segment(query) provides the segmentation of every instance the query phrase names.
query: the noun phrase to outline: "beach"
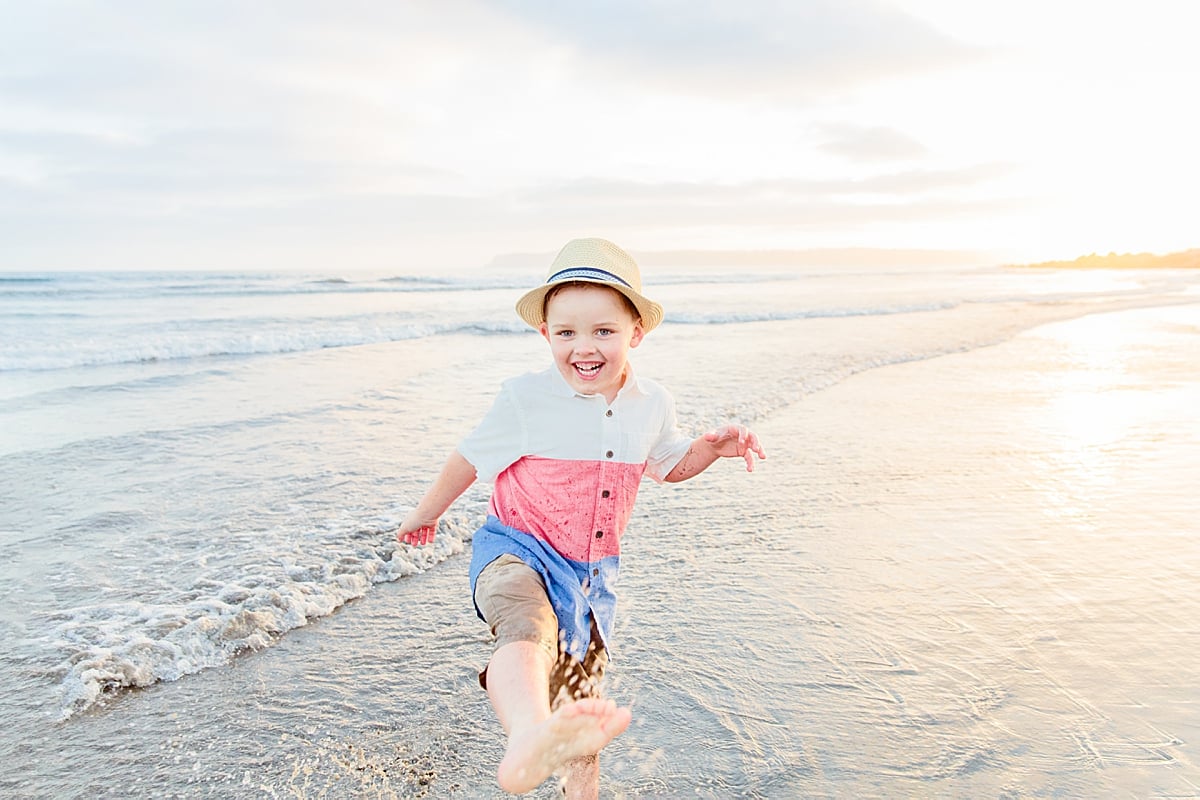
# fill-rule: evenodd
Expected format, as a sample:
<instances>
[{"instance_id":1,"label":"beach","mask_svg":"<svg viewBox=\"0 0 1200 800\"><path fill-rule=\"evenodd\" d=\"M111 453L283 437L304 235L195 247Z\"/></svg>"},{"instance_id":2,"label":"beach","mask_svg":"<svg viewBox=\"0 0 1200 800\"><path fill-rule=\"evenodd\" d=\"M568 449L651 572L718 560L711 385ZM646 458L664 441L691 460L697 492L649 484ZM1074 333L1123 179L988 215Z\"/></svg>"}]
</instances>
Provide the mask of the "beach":
<instances>
[{"instance_id":1,"label":"beach","mask_svg":"<svg viewBox=\"0 0 1200 800\"><path fill-rule=\"evenodd\" d=\"M684 427L697 432L728 418L751 424L769 454L752 475L731 460L680 486L644 484L624 542L610 696L633 709L634 723L602 756L602 797L1192 797L1200 790L1200 601L1197 597L1200 440L1200 276L1178 272L1072 274L945 270L742 275L678 270L656 286L669 317L633 356L634 368L673 389ZM183 339L170 338L173 296L145 326L162 336L156 356L71 361L68 337L3 352L0 455L3 681L0 794L15 797L493 797L503 736L475 679L490 647L466 593L470 534L482 519L488 487L475 486L446 518L436 546L422 553L395 544L390 533L460 437L482 414L503 377L545 365L544 344L509 321L518 276L441 290L358 292L354 315L328 322L316 301L288 288L274 344L217 338L223 321L252 320L265 295L231 294ZM412 336L382 326L410 314ZM21 298L21 313L46 313L37 299ZM533 796L557 796L550 782Z\"/></svg>"}]
</instances>

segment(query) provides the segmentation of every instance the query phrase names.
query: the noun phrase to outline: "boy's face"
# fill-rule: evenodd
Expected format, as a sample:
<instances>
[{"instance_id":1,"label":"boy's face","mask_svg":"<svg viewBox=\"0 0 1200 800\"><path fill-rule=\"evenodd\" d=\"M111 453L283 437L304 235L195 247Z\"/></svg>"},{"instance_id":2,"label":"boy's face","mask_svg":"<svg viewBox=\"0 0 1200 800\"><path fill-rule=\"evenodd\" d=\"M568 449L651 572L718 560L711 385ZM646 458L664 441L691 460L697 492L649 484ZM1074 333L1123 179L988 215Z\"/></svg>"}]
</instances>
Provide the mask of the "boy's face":
<instances>
[{"instance_id":1,"label":"boy's face","mask_svg":"<svg viewBox=\"0 0 1200 800\"><path fill-rule=\"evenodd\" d=\"M550 344L555 364L569 385L580 394L602 394L610 404L624 383L629 350L639 344L643 337L641 322L632 316L622 296L613 289L583 284L565 287L554 294L546 303L546 322L541 325L540 331Z\"/></svg>"}]
</instances>

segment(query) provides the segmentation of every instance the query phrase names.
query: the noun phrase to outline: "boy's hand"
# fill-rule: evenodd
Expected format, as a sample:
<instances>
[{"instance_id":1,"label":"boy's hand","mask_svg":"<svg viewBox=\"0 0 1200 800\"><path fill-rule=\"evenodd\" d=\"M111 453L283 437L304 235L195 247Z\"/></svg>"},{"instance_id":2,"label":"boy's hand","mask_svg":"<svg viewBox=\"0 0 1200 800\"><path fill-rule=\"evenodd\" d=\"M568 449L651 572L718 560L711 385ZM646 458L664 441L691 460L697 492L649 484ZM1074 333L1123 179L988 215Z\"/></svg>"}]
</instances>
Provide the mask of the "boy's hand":
<instances>
[{"instance_id":1,"label":"boy's hand","mask_svg":"<svg viewBox=\"0 0 1200 800\"><path fill-rule=\"evenodd\" d=\"M437 516L431 519L419 514L416 508L406 516L397 533L397 539L401 542L417 546L433 543L438 521Z\"/></svg>"},{"instance_id":2,"label":"boy's hand","mask_svg":"<svg viewBox=\"0 0 1200 800\"><path fill-rule=\"evenodd\" d=\"M707 433L702 438L712 446L714 452L720 457L741 457L745 459L747 472L754 471L754 455L761 459L767 458L757 436L745 426L733 424L729 424Z\"/></svg>"}]
</instances>

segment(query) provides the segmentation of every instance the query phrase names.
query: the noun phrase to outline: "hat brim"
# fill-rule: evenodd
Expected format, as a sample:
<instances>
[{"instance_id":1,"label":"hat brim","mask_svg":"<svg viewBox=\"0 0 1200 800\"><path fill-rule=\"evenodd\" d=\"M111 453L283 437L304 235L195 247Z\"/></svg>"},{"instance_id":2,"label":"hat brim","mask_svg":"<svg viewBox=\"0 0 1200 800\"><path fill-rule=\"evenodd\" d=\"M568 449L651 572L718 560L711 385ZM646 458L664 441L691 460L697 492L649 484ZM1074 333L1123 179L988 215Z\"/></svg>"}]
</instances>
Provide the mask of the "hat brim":
<instances>
[{"instance_id":1,"label":"hat brim","mask_svg":"<svg viewBox=\"0 0 1200 800\"><path fill-rule=\"evenodd\" d=\"M664 311L661 305L645 297L628 287L611 282L580 277L570 278L570 280L544 284L526 293L516 303L516 311L527 324L538 330L546 322L544 314L546 296L555 288L572 283L586 283L606 287L618 292L627 298L638 311L643 331L648 332L658 326L663 321Z\"/></svg>"}]
</instances>

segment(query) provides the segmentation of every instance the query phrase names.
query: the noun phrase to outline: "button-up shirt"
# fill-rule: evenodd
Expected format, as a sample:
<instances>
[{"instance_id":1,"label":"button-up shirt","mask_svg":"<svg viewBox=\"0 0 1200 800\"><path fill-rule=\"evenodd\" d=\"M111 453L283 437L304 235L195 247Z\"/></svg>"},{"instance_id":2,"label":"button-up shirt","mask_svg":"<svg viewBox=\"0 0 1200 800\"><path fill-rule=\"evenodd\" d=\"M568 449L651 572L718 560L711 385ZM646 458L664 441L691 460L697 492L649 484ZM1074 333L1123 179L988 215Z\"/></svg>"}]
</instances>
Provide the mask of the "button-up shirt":
<instances>
[{"instance_id":1,"label":"button-up shirt","mask_svg":"<svg viewBox=\"0 0 1200 800\"><path fill-rule=\"evenodd\" d=\"M613 588L619 569L620 540L631 514L643 474L661 482L685 454L691 442L677 428L673 398L654 381L634 377L631 370L611 405L602 395L581 395L568 385L555 366L545 371L525 375L506 381L487 416L458 446L459 453L475 467L478 479L494 482L487 523L475 534L471 572L472 592L479 572L500 554L515 554L543 576L568 653L581 660L586 652L593 618L605 643L611 634L616 598Z\"/></svg>"}]
</instances>

